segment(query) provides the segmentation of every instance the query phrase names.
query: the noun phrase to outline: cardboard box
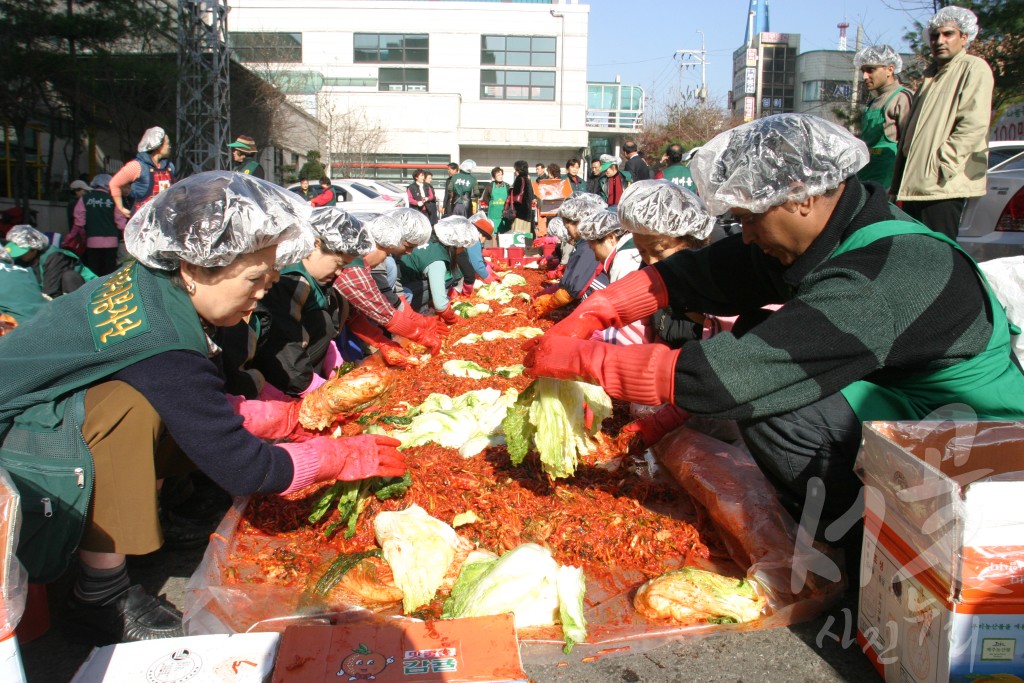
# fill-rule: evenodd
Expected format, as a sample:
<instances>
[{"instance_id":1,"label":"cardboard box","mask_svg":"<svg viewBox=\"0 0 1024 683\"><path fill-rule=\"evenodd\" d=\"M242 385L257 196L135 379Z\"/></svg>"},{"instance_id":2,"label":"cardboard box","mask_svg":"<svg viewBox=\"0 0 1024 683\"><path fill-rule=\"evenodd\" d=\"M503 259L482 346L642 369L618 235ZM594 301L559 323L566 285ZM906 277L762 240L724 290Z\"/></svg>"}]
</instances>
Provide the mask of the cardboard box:
<instances>
[{"instance_id":1,"label":"cardboard box","mask_svg":"<svg viewBox=\"0 0 1024 683\"><path fill-rule=\"evenodd\" d=\"M284 632L272 683L320 683L356 680L373 680L377 683L424 683L445 681L455 683L524 683L528 680L522 668L512 614L498 616L426 622L403 619L388 619L330 626L297 626L289 628Z\"/></svg>"},{"instance_id":2,"label":"cardboard box","mask_svg":"<svg viewBox=\"0 0 1024 683\"><path fill-rule=\"evenodd\" d=\"M280 633L260 633L194 636L119 644L94 649L77 672L71 683L109 683L148 682L174 683L187 681L191 683L263 683L271 674Z\"/></svg>"},{"instance_id":3,"label":"cardboard box","mask_svg":"<svg viewBox=\"0 0 1024 683\"><path fill-rule=\"evenodd\" d=\"M855 466L865 484L865 537L862 551L857 640L887 682L914 683L949 681L977 683L997 674L1024 676L1024 505L1024 424L1020 423L871 423L864 426L864 441Z\"/></svg>"}]
</instances>

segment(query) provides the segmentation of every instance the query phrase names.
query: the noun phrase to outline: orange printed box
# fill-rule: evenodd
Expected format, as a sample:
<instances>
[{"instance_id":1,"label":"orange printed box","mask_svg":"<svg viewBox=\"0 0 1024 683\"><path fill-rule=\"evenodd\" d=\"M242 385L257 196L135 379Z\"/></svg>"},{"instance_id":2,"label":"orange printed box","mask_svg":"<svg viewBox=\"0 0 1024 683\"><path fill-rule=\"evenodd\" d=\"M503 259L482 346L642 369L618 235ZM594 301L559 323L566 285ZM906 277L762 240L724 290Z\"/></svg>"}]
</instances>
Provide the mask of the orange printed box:
<instances>
[{"instance_id":1,"label":"orange printed box","mask_svg":"<svg viewBox=\"0 0 1024 683\"><path fill-rule=\"evenodd\" d=\"M373 681L377 683L427 683L440 682L463 683L526 683L527 677L523 671L512 616L508 615L427 622L393 619L328 626L299 626L288 628L283 635L272 683L315 683L357 681Z\"/></svg>"}]
</instances>

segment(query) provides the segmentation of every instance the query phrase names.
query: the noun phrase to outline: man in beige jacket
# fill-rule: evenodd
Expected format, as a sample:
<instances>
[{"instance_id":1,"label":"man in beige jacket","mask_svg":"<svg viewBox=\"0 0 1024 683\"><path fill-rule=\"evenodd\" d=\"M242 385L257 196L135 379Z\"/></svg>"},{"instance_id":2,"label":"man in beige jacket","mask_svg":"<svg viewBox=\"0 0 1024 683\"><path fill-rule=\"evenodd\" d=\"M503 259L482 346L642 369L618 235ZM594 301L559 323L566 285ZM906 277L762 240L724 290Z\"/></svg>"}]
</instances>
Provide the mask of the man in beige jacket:
<instances>
[{"instance_id":1,"label":"man in beige jacket","mask_svg":"<svg viewBox=\"0 0 1024 683\"><path fill-rule=\"evenodd\" d=\"M966 198L985 195L988 151L987 143L994 81L991 69L983 59L966 53L966 48L978 33L977 18L970 10L949 5L930 18L924 33L931 46L933 59L914 98L914 106L905 136L899 140L892 190L902 203L903 210L932 229L955 239Z\"/></svg>"}]
</instances>

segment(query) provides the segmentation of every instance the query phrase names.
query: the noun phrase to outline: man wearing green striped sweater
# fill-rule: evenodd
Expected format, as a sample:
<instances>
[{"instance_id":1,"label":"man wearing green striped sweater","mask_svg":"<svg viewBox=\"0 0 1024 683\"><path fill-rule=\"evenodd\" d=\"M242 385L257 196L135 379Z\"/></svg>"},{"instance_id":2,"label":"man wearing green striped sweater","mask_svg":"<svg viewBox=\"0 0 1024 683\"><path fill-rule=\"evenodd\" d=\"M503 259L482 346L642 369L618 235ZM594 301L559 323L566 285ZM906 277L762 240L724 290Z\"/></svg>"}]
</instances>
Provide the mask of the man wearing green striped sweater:
<instances>
[{"instance_id":1,"label":"man wearing green striped sweater","mask_svg":"<svg viewBox=\"0 0 1024 683\"><path fill-rule=\"evenodd\" d=\"M718 136L698 152L691 167L699 192L714 216L732 210L743 231L701 250L680 252L650 268L644 268L587 299L573 314L533 342L525 364L532 374L601 383L612 397L652 405L672 402L690 413L737 420L746 444L764 472L784 492L801 501L807 495L825 496L825 515L836 517L851 508L861 487L853 471L862 420L1024 419L1024 375L1010 348L1011 325L974 262L949 239L913 221L887 201L886 188L854 177L869 159L865 145L841 127L810 115L786 114L759 119ZM592 330L627 324L664 307L740 318L735 331L688 343L675 350L654 343L622 348L588 341ZM782 305L772 313L762 307Z\"/></svg>"}]
</instances>

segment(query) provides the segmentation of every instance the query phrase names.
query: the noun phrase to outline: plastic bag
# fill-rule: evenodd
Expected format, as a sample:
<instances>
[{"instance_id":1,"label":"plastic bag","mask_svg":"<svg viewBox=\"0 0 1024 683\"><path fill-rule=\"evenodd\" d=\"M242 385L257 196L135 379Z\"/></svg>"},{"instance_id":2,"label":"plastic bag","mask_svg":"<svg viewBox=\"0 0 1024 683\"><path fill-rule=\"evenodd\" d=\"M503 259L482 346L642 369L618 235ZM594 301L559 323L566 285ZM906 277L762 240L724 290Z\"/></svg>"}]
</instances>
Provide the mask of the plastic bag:
<instances>
[{"instance_id":1,"label":"plastic bag","mask_svg":"<svg viewBox=\"0 0 1024 683\"><path fill-rule=\"evenodd\" d=\"M0 640L4 639L12 633L20 621L25 609L28 591L28 576L15 554L18 544L20 528L20 495L6 471L0 467Z\"/></svg>"}]
</instances>

